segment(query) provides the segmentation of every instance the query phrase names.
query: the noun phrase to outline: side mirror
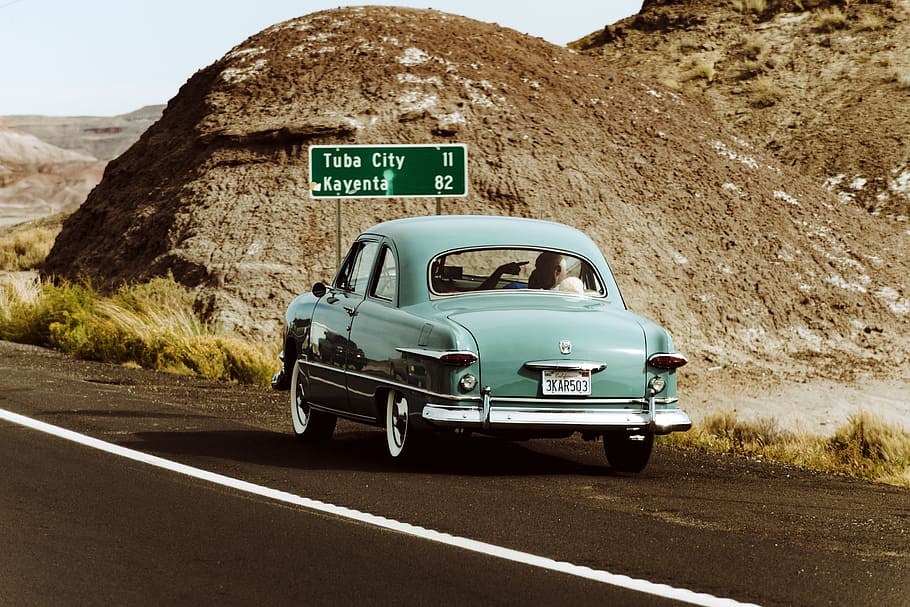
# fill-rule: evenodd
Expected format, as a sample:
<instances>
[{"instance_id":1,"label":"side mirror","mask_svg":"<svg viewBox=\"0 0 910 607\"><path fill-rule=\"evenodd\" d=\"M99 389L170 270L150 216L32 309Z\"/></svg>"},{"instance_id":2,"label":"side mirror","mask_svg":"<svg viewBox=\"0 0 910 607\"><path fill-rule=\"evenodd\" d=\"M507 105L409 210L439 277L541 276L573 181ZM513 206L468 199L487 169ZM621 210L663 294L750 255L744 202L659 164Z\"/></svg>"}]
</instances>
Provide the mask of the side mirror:
<instances>
[{"instance_id":1,"label":"side mirror","mask_svg":"<svg viewBox=\"0 0 910 607\"><path fill-rule=\"evenodd\" d=\"M327 291L326 285L320 281L314 284L312 288L312 293L318 298L323 297Z\"/></svg>"}]
</instances>

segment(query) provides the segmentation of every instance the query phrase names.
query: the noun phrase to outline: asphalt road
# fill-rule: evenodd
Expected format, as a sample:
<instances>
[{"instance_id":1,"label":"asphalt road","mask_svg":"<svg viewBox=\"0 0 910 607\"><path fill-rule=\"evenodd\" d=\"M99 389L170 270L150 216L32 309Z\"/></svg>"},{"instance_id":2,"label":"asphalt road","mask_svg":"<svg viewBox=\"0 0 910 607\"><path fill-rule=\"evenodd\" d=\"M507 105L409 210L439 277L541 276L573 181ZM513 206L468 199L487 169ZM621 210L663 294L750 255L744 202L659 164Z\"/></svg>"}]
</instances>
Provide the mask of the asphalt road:
<instances>
[{"instance_id":1,"label":"asphalt road","mask_svg":"<svg viewBox=\"0 0 910 607\"><path fill-rule=\"evenodd\" d=\"M384 518L349 516L345 510L319 510L152 465L70 441L0 418L0 605L207 605L296 604L671 605L682 599L710 604L711 597L764 605L910 605L910 491L733 457L700 454L658 446L649 467L640 475L616 475L606 466L600 445L577 440L500 443L479 438L436 446L427 462L405 468L384 458L384 437L380 430L342 423L334 439L323 447L304 447L290 436L285 394L74 360L50 351L0 342L0 409L124 447L273 490ZM384 526L383 521L407 523L428 531L430 539ZM433 531L442 537L484 542L479 552L434 539ZM501 558L501 548L563 566L554 569L525 558ZM641 591L608 574L644 581ZM672 599L646 590L668 588Z\"/></svg>"}]
</instances>

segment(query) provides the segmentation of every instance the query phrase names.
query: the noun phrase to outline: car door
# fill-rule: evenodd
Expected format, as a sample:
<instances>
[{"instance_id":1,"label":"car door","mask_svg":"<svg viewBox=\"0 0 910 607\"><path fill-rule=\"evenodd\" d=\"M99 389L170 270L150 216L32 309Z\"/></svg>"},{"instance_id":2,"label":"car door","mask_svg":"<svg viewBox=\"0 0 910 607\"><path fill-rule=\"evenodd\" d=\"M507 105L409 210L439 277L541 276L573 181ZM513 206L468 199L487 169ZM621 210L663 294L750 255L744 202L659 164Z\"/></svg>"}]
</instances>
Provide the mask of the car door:
<instances>
[{"instance_id":1,"label":"car door","mask_svg":"<svg viewBox=\"0 0 910 607\"><path fill-rule=\"evenodd\" d=\"M393 379L392 366L393 359L401 358L395 347L410 343L405 335L406 330L397 307L398 283L397 261L394 250L387 242L380 247L375 272L366 297L358 307L353 319L350 342L357 345L356 357L348 359L348 390L350 406L358 412L371 413L375 416L383 413L382 408L377 409L374 395L380 381Z\"/></svg>"},{"instance_id":2,"label":"car door","mask_svg":"<svg viewBox=\"0 0 910 607\"><path fill-rule=\"evenodd\" d=\"M358 416L365 413L351 408L348 396L346 369L356 367L358 354L363 351L350 339L352 321L370 286L370 279L380 243L374 240L360 240L355 243L344 261L332 286L314 307L310 338L309 353L310 384L307 396L311 403L319 407Z\"/></svg>"}]
</instances>

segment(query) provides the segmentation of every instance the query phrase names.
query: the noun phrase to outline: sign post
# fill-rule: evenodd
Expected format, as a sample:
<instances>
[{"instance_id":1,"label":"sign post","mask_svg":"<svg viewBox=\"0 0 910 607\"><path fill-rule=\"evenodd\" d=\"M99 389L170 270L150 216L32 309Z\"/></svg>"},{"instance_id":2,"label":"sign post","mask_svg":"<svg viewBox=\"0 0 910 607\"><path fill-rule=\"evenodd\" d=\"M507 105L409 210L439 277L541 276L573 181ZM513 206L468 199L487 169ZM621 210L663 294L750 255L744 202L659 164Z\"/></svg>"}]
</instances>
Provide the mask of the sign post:
<instances>
[{"instance_id":1,"label":"sign post","mask_svg":"<svg viewBox=\"0 0 910 607\"><path fill-rule=\"evenodd\" d=\"M314 145L309 147L310 197L314 199L336 199L336 260L340 265L340 200L346 198L436 197L436 214L440 213L440 197L467 197L467 146L463 144L390 144L386 145Z\"/></svg>"}]
</instances>

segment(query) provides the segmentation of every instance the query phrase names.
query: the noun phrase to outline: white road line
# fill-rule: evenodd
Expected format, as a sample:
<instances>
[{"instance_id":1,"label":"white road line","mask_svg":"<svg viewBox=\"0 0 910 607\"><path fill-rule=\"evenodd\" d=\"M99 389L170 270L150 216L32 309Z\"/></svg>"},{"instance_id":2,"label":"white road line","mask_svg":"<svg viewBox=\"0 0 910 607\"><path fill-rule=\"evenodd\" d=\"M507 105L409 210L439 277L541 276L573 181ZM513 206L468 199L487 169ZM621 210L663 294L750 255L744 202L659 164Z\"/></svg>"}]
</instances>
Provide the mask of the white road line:
<instances>
[{"instance_id":1,"label":"white road line","mask_svg":"<svg viewBox=\"0 0 910 607\"><path fill-rule=\"evenodd\" d=\"M102 451L216 484L304 508L398 532L431 541L552 571L562 573L677 601L708 607L758 607L752 604L678 588L564 562L479 541L452 535L312 499L233 478L123 447L5 410L0 408L0 419Z\"/></svg>"}]
</instances>

